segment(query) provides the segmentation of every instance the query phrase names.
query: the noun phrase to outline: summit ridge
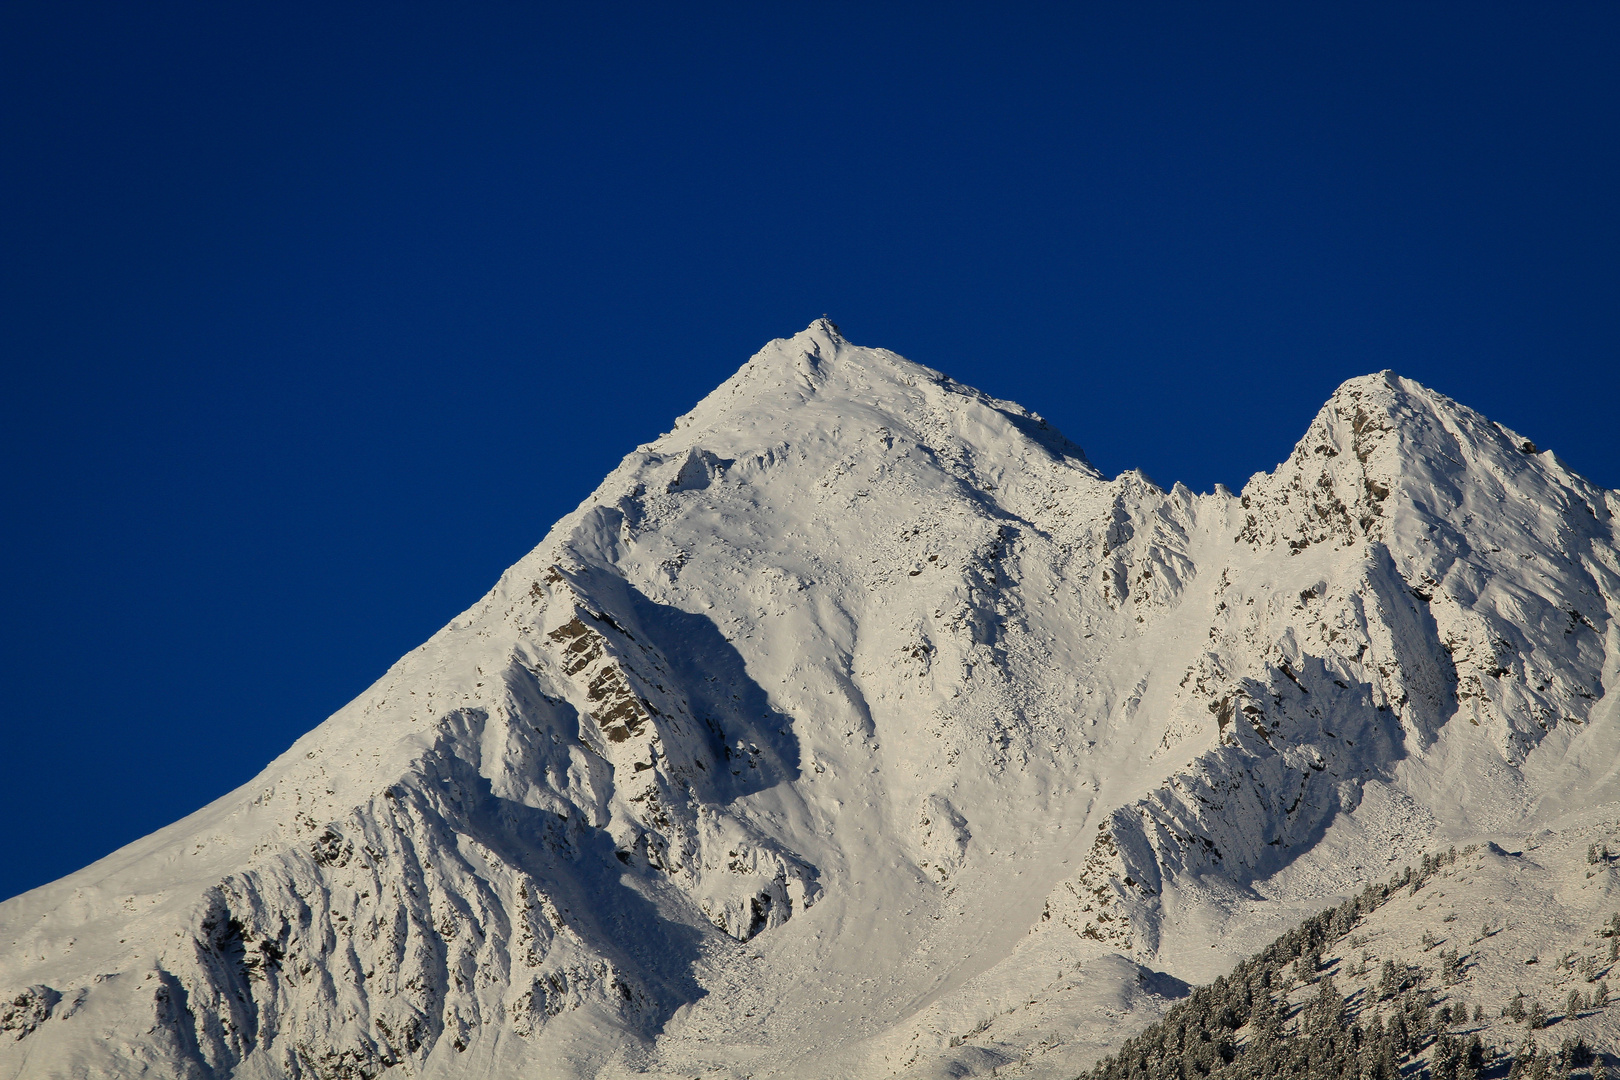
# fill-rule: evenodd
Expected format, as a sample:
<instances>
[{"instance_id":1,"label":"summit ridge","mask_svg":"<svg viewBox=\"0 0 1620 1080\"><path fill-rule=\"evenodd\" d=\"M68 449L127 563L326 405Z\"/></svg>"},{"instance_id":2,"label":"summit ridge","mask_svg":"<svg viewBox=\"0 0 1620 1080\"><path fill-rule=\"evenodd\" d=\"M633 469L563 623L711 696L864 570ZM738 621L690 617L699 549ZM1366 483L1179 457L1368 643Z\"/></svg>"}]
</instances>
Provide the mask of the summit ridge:
<instances>
[{"instance_id":1,"label":"summit ridge","mask_svg":"<svg viewBox=\"0 0 1620 1080\"><path fill-rule=\"evenodd\" d=\"M1159 1015L1186 985L1212 980L1288 925L1438 846L1618 823L1619 498L1468 407L1388 371L1346 381L1325 404L1287 460L1234 493L1162 489L1135 471L1109 479L1041 416L884 350L851 345L826 318L764 348L655 440L636 448L484 596L235 793L73 875L0 905L1 1078L76 1075L289 1078L395 1075L1070 1076Z\"/></svg>"}]
</instances>

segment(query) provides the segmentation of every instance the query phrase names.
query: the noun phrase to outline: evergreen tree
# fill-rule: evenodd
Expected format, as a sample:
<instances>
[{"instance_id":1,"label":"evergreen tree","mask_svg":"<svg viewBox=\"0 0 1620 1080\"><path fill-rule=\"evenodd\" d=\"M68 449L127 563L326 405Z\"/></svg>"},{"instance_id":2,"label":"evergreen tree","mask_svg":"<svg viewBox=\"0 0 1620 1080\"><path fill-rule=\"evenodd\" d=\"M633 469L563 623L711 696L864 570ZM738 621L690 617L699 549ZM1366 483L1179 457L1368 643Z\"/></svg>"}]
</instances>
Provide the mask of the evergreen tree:
<instances>
[{"instance_id":1,"label":"evergreen tree","mask_svg":"<svg viewBox=\"0 0 1620 1080\"><path fill-rule=\"evenodd\" d=\"M1388 1000L1392 998L1402 989L1404 973L1398 969L1395 960L1386 959L1382 965L1378 989L1378 995L1381 1000Z\"/></svg>"},{"instance_id":2,"label":"evergreen tree","mask_svg":"<svg viewBox=\"0 0 1620 1080\"><path fill-rule=\"evenodd\" d=\"M1332 976L1326 976L1320 981L1317 993L1307 1005L1302 1018L1304 1029L1313 1036L1320 1037L1341 1032L1344 1028L1345 1000L1338 992Z\"/></svg>"},{"instance_id":3,"label":"evergreen tree","mask_svg":"<svg viewBox=\"0 0 1620 1080\"><path fill-rule=\"evenodd\" d=\"M1429 1071L1431 1080L1463 1080L1465 1066L1465 1048L1461 1041L1450 1035L1443 1035L1437 1040L1430 1058Z\"/></svg>"},{"instance_id":4,"label":"evergreen tree","mask_svg":"<svg viewBox=\"0 0 1620 1080\"><path fill-rule=\"evenodd\" d=\"M1396 1011L1391 1014L1388 1026L1389 1038L1396 1053L1401 1056L1405 1056L1414 1048L1405 1016L1402 1011Z\"/></svg>"},{"instance_id":5,"label":"evergreen tree","mask_svg":"<svg viewBox=\"0 0 1620 1080\"><path fill-rule=\"evenodd\" d=\"M1571 1067L1584 1067L1591 1064L1594 1056L1592 1048L1580 1037L1566 1037L1560 1047L1559 1054Z\"/></svg>"},{"instance_id":6,"label":"evergreen tree","mask_svg":"<svg viewBox=\"0 0 1620 1080\"><path fill-rule=\"evenodd\" d=\"M1539 1048L1534 1038L1528 1038L1515 1054L1508 1073L1509 1080L1528 1080L1539 1057ZM1543 1073L1545 1069L1544 1063L1542 1069Z\"/></svg>"}]
</instances>

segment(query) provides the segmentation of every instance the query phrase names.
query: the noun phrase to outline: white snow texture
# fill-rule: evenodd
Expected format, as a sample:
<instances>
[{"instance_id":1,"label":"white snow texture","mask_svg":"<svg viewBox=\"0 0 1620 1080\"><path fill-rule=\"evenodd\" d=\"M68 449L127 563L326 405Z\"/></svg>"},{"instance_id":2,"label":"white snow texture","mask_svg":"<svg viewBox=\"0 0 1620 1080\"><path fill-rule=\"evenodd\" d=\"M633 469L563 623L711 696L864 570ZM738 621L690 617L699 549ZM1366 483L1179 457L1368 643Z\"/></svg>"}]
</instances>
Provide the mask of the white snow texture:
<instances>
[{"instance_id":1,"label":"white snow texture","mask_svg":"<svg viewBox=\"0 0 1620 1080\"><path fill-rule=\"evenodd\" d=\"M636 450L479 601L235 793L77 873L0 905L0 1077L352 1078L377 1076L692 1077L1070 1076L1162 1012L1186 984L1207 981L1302 917L1448 843L1594 822L1620 793L1616 697L1619 494L1596 487L1526 440L1446 397L1387 372L1350 380L1324 406L1288 460L1237 494L1162 490L1136 471L1108 480L1042 418L884 350L854 347L826 320L767 346L659 439Z\"/></svg>"}]
</instances>

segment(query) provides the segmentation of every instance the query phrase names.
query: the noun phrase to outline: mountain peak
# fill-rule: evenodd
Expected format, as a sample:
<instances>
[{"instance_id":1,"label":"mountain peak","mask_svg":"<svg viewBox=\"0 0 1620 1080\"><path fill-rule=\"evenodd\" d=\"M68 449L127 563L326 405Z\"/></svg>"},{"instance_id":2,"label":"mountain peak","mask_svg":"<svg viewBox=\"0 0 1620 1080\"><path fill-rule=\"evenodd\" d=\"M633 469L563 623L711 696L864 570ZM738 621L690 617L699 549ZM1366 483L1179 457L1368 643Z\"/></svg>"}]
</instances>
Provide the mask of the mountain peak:
<instances>
[{"instance_id":1,"label":"mountain peak","mask_svg":"<svg viewBox=\"0 0 1620 1080\"><path fill-rule=\"evenodd\" d=\"M831 361L842 352L850 348L850 344L837 327L827 316L812 321L804 330L786 338L776 339L766 344L748 363L762 363L803 360L813 369L821 364ZM873 350L859 350L868 353Z\"/></svg>"},{"instance_id":2,"label":"mountain peak","mask_svg":"<svg viewBox=\"0 0 1620 1080\"><path fill-rule=\"evenodd\" d=\"M840 343L845 342L837 325L825 314L810 323L802 334L814 333L820 335L826 339Z\"/></svg>"},{"instance_id":3,"label":"mountain peak","mask_svg":"<svg viewBox=\"0 0 1620 1080\"><path fill-rule=\"evenodd\" d=\"M1388 539L1397 517L1413 511L1427 518L1443 518L1487 492L1496 499L1541 497L1549 487L1590 487L1525 438L1448 397L1389 370L1345 380L1322 407L1290 455L1273 473L1255 475L1243 491L1246 539L1288 543L1296 551L1312 544L1352 544L1365 539Z\"/></svg>"},{"instance_id":4,"label":"mountain peak","mask_svg":"<svg viewBox=\"0 0 1620 1080\"><path fill-rule=\"evenodd\" d=\"M773 431L779 439L819 438L855 423L905 436L916 444L938 448L946 441L962 441L981 455L1020 454L1017 446L1031 444L1094 473L1080 448L1036 414L1014 402L998 399L888 350L851 344L825 315L796 334L768 342L735 373L674 423L674 429L654 446L660 453L683 452L697 440L752 445Z\"/></svg>"}]
</instances>

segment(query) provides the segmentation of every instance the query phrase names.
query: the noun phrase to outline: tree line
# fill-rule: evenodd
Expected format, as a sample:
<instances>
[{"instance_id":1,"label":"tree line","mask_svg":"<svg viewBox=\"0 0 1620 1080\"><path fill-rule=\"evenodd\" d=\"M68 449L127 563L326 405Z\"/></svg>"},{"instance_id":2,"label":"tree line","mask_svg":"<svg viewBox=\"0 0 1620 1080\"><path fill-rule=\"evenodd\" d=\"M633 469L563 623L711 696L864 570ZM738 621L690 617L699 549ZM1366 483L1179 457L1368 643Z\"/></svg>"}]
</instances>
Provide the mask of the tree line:
<instances>
[{"instance_id":1,"label":"tree line","mask_svg":"<svg viewBox=\"0 0 1620 1080\"><path fill-rule=\"evenodd\" d=\"M1456 848L1424 857L1418 870L1408 867L1384 885L1370 884L1358 895L1312 916L1222 977L1192 993L1077 1080L1477 1080L1483 1075L1505 1075L1512 1080L1567 1080L1575 1070L1590 1070L1591 1080L1609 1080L1606 1067L1583 1041L1567 1037L1556 1049L1540 1047L1533 1033L1550 1022L1544 1005L1518 996L1500 1014L1526 1024L1522 1044L1506 1052L1471 1034L1451 1031L1471 1020L1466 1001L1439 1002L1424 968L1389 958L1367 992L1379 1005L1364 1001L1355 1011L1329 975L1321 975L1323 951L1348 936L1361 921L1404 889L1415 894L1429 878L1458 859ZM1572 989L1565 1015L1608 1005L1607 983L1585 996ZM1441 953L1440 980L1448 985L1461 981L1464 962L1453 950ZM1297 985L1315 981L1316 991L1296 1007L1289 1000ZM1611 938L1611 960L1620 943L1619 912L1603 932ZM1476 1004L1471 1015L1475 1023L1485 1020L1484 1006ZM1594 982L1589 963L1581 971Z\"/></svg>"}]
</instances>

